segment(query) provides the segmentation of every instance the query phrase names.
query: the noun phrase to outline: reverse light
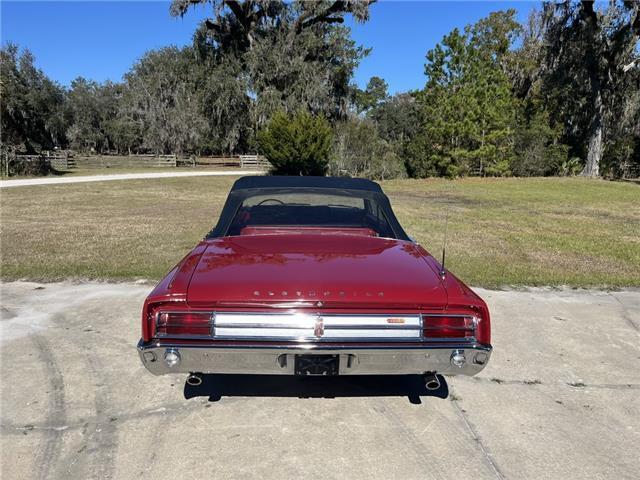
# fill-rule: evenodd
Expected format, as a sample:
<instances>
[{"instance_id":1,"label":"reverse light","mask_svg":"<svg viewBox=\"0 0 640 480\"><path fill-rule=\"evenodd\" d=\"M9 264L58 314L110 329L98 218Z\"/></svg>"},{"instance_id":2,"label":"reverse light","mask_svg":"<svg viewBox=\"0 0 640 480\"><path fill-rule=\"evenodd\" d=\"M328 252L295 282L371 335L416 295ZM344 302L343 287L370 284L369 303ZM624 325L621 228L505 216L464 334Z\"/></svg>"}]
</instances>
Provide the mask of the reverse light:
<instances>
[{"instance_id":1,"label":"reverse light","mask_svg":"<svg viewBox=\"0 0 640 480\"><path fill-rule=\"evenodd\" d=\"M425 338L475 338L478 321L477 317L470 315L431 315L427 314L422 316L423 320L423 329Z\"/></svg>"},{"instance_id":2,"label":"reverse light","mask_svg":"<svg viewBox=\"0 0 640 480\"><path fill-rule=\"evenodd\" d=\"M459 350L455 350L452 354L451 359L451 363L455 366L459 368L461 368L465 365L466 361L466 358L463 351Z\"/></svg>"},{"instance_id":3,"label":"reverse light","mask_svg":"<svg viewBox=\"0 0 640 480\"><path fill-rule=\"evenodd\" d=\"M179 364L181 360L181 359L180 355L177 349L167 349L164 356L165 362L168 367L171 368Z\"/></svg>"},{"instance_id":4,"label":"reverse light","mask_svg":"<svg viewBox=\"0 0 640 480\"><path fill-rule=\"evenodd\" d=\"M156 336L161 337L173 336L190 337L207 337L211 335L211 331L213 316L212 312L174 311L160 311L155 313Z\"/></svg>"}]
</instances>

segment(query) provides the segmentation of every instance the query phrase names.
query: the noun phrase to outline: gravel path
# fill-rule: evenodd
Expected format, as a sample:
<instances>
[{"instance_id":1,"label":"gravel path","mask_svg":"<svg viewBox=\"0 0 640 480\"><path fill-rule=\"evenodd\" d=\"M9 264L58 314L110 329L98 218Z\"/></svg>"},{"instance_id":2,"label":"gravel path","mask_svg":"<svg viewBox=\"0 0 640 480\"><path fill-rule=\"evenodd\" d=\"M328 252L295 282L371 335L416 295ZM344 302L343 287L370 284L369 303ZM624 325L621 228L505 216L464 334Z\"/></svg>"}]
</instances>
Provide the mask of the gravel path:
<instances>
[{"instance_id":1,"label":"gravel path","mask_svg":"<svg viewBox=\"0 0 640 480\"><path fill-rule=\"evenodd\" d=\"M75 183L94 182L123 180L152 179L182 177L215 176L232 176L261 175L265 173L263 171L239 170L229 170L231 171L199 172L165 172L143 173L119 174L96 175L69 177L51 177L9 180L0 181L0 188L28 186L49 185Z\"/></svg>"}]
</instances>

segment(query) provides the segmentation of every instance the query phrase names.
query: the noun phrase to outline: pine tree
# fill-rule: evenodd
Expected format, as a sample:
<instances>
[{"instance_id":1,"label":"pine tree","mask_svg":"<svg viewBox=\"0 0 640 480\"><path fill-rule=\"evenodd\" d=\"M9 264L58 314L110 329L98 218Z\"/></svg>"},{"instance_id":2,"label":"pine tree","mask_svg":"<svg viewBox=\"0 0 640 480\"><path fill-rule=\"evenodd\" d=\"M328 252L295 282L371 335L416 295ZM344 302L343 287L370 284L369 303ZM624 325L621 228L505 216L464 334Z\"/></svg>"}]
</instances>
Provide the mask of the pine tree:
<instances>
[{"instance_id":1,"label":"pine tree","mask_svg":"<svg viewBox=\"0 0 640 480\"><path fill-rule=\"evenodd\" d=\"M502 52L494 46L503 44L488 41L493 30L484 28L479 34L471 26L463 33L456 29L443 38L442 42L428 52L425 68L427 82L423 91L418 94L418 100L422 106L425 124L422 133L409 148L408 168L414 176L444 175L449 177L466 174L495 175L509 174L510 164L514 156L513 143L516 104L512 94L511 83L501 67Z\"/></svg>"}]
</instances>

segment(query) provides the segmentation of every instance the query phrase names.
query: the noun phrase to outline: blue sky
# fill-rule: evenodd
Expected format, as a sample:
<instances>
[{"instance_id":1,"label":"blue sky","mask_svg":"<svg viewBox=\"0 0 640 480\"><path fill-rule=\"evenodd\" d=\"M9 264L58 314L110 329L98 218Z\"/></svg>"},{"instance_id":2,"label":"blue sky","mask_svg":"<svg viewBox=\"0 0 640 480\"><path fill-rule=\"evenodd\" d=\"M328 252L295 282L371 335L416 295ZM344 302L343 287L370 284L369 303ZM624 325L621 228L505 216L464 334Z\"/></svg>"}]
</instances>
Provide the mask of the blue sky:
<instances>
[{"instance_id":1,"label":"blue sky","mask_svg":"<svg viewBox=\"0 0 640 480\"><path fill-rule=\"evenodd\" d=\"M168 11L169 2L153 1L76 1L64 2L50 1L38 2L26 0L10 1L0 0L2 44L10 41L30 49L36 57L36 63L53 79L65 85L80 75L98 81L110 80L119 81L132 64L148 50L173 44L182 45L189 44L196 25L210 12L209 8L200 6L193 9L182 19L170 17ZM351 24L354 40L366 47L372 47L372 53L360 64L355 80L362 87L372 75L381 76L389 83L391 93L423 87L424 82L423 68L425 54L447 33L455 27L461 28L499 9L516 8L520 20L525 20L530 10L538 6L539 2L524 1L516 2L477 1L423 2L383 1L371 6L371 20L364 24Z\"/></svg>"}]
</instances>

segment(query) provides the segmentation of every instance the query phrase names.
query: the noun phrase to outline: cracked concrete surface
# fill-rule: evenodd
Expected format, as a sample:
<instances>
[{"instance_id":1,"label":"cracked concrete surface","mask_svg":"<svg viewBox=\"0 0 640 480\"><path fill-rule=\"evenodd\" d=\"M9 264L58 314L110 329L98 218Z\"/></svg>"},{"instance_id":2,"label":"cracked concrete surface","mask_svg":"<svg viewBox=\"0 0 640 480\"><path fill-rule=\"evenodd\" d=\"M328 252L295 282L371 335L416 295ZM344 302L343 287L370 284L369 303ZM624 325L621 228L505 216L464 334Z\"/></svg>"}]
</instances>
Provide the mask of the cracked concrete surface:
<instances>
[{"instance_id":1,"label":"cracked concrete surface","mask_svg":"<svg viewBox=\"0 0 640 480\"><path fill-rule=\"evenodd\" d=\"M488 366L477 378L449 377L443 389L429 396L417 377L342 377L330 379L298 379L290 377L213 376L197 389L185 388L183 375L155 377L143 370L134 347L139 335L139 309L150 286L134 284L73 283L39 284L19 282L3 284L0 323L0 396L1 472L3 478L242 478L392 478L415 479L446 478L637 478L637 448L640 438L640 291L615 292L532 289L521 291L478 291L489 303L493 316L494 353Z\"/></svg>"}]
</instances>

